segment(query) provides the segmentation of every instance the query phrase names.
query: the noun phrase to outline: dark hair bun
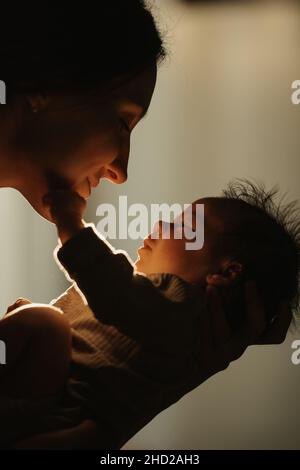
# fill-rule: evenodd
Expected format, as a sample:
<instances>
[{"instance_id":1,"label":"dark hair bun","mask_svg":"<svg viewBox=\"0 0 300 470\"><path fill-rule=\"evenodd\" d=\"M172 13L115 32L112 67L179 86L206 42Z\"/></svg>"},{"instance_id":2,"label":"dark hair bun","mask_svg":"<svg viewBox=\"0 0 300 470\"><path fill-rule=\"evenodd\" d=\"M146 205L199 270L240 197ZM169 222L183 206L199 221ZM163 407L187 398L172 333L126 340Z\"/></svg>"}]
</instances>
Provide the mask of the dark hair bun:
<instances>
[{"instance_id":1,"label":"dark hair bun","mask_svg":"<svg viewBox=\"0 0 300 470\"><path fill-rule=\"evenodd\" d=\"M110 0L80 4L70 3L62 5L54 2L41 3L40 10L36 10L34 15L21 4L13 14L11 10L2 13L6 26L0 31L0 56L1 78L12 91L30 91L74 89L82 89L97 85L116 77L129 74L152 61L156 61L164 56L164 50L161 38L152 15L142 0Z\"/></svg>"}]
</instances>

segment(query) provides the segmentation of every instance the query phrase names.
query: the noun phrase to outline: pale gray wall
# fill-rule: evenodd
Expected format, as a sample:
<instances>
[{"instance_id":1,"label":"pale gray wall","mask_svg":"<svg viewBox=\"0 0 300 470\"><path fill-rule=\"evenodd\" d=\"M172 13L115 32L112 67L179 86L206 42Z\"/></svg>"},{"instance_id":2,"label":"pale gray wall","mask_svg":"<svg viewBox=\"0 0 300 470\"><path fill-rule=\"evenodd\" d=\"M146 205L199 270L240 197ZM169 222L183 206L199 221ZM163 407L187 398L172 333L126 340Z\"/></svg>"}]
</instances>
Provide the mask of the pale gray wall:
<instances>
[{"instance_id":1,"label":"pale gray wall","mask_svg":"<svg viewBox=\"0 0 300 470\"><path fill-rule=\"evenodd\" d=\"M1 228L0 235L1 257L0 280L1 289L0 304L0 318L6 310L8 305L12 303L20 296L28 298L34 302L47 302L59 295L69 285L62 273L57 267L53 258L53 251L57 244L56 231L55 227L33 211L29 203L14 189L0 188L0 212Z\"/></svg>"},{"instance_id":2,"label":"pale gray wall","mask_svg":"<svg viewBox=\"0 0 300 470\"><path fill-rule=\"evenodd\" d=\"M157 2L160 19L168 32L167 38L172 54L159 73L157 87L149 115L134 131L128 181L124 186L114 186L104 181L91 198L86 219L97 223L96 208L102 202L117 203L119 195L128 195L128 203L188 203L200 196L216 195L232 177L256 177L270 184L279 183L283 191L289 191L292 198L300 199L299 172L300 131L300 108L292 105L290 99L292 81L300 78L300 12L295 2L241 2L241 6L231 5L186 8L174 0L161 0ZM250 348L240 360L202 385L157 417L124 447L128 449L256 449L300 448L299 426L300 366L291 365L291 340L300 338L300 334L288 336L284 345ZM2 311L21 294L35 301L45 302L60 294L67 284L55 265L51 255L57 241L54 228L31 210L29 204L14 190L1 189L0 214L2 227L1 304ZM133 258L140 241L127 240L113 244L128 251Z\"/></svg>"},{"instance_id":3,"label":"pale gray wall","mask_svg":"<svg viewBox=\"0 0 300 470\"><path fill-rule=\"evenodd\" d=\"M128 203L141 202L149 205L157 202L188 203L203 195L217 195L227 182L234 177L255 177L271 185L279 183L282 191L289 191L290 197L300 200L300 107L291 105L291 81L300 78L300 12L297 5L287 2L239 2L243 5L194 7L190 9L172 0L160 0L159 4L161 17L168 30L167 39L171 49L171 56L159 73L157 87L148 117L134 132L128 182L118 188L105 182L93 199L95 207L102 202L117 201L119 195L128 195ZM259 449L300 448L299 426L300 366L293 365L290 360L292 339L300 338L300 335L288 336L283 346L250 347L243 358L196 389L153 420L149 425L125 445L124 449ZM117 247L127 249L133 258L140 241L115 242ZM91 221L99 221L91 209Z\"/></svg>"}]
</instances>

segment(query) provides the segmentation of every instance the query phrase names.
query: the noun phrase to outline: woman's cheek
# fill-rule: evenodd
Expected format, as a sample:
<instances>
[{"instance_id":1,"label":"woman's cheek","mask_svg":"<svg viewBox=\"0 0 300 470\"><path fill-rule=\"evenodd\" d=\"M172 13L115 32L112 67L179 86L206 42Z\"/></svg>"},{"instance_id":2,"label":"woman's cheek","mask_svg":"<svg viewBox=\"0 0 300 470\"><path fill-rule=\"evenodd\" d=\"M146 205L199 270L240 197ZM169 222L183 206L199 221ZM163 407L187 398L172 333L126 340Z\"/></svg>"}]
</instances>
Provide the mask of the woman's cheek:
<instances>
[{"instance_id":1,"label":"woman's cheek","mask_svg":"<svg viewBox=\"0 0 300 470\"><path fill-rule=\"evenodd\" d=\"M86 144L76 156L76 162L74 155L73 162L73 168L77 167L77 173L80 167L82 173L86 173L88 174L92 171L96 172L100 170L102 165L103 166L110 164L118 155L119 151L119 147L118 142L114 134L111 134L104 137L98 136L86 143Z\"/></svg>"},{"instance_id":2,"label":"woman's cheek","mask_svg":"<svg viewBox=\"0 0 300 470\"><path fill-rule=\"evenodd\" d=\"M162 263L165 268L165 270L170 270L176 268L180 263L180 250L178 246L178 242L179 241L170 239L171 240L168 240L162 241L160 246L156 253L155 252L156 257L160 259Z\"/></svg>"},{"instance_id":3,"label":"woman's cheek","mask_svg":"<svg viewBox=\"0 0 300 470\"><path fill-rule=\"evenodd\" d=\"M172 263L179 269L185 269L187 264L187 259L188 257L186 247L186 240L182 239L177 239L179 240L174 240L172 248L172 250L170 253L170 258L172 259Z\"/></svg>"},{"instance_id":4,"label":"woman's cheek","mask_svg":"<svg viewBox=\"0 0 300 470\"><path fill-rule=\"evenodd\" d=\"M95 141L94 144L93 154L97 157L103 157L104 163L108 163L112 161L117 158L120 152L121 144L120 133L113 129L108 129L106 133L99 135Z\"/></svg>"}]
</instances>

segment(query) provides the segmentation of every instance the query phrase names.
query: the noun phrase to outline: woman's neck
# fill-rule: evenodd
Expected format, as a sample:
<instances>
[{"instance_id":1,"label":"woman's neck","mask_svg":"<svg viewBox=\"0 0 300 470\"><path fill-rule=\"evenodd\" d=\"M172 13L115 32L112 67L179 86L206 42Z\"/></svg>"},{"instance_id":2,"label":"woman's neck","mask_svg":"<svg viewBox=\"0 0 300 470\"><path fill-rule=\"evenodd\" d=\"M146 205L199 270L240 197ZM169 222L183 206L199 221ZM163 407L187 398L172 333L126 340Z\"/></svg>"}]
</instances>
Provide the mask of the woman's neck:
<instances>
[{"instance_id":1,"label":"woman's neck","mask_svg":"<svg viewBox=\"0 0 300 470\"><path fill-rule=\"evenodd\" d=\"M50 216L48 210L43 205L42 198L48 190L48 186L45 178L43 169L35 162L30 159L28 155L22 155L12 151L0 141L0 188L13 188L20 192L40 215L50 220Z\"/></svg>"}]
</instances>

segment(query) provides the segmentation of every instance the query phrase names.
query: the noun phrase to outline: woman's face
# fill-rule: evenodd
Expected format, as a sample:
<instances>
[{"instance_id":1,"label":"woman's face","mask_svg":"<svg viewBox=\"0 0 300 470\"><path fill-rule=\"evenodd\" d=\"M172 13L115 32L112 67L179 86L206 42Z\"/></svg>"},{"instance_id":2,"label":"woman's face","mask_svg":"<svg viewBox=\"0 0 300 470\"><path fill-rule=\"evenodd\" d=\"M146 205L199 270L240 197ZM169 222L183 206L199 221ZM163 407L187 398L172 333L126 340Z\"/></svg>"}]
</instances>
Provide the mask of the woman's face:
<instances>
[{"instance_id":1,"label":"woman's face","mask_svg":"<svg viewBox=\"0 0 300 470\"><path fill-rule=\"evenodd\" d=\"M115 183L120 184L126 181L130 146L131 132L147 111L155 88L157 65L152 65L129 80L118 83L109 89L85 94L70 94L52 95L46 99L38 101L36 96L30 97L30 103L38 107L37 112L32 113L20 132L15 137L18 146L23 152L27 170L19 171L18 182L13 186L21 192L41 215L50 220L50 215L42 202L42 197L56 181L64 182L86 198L90 196L91 188L96 187L103 177ZM28 178L31 172L32 177Z\"/></svg>"}]
</instances>

